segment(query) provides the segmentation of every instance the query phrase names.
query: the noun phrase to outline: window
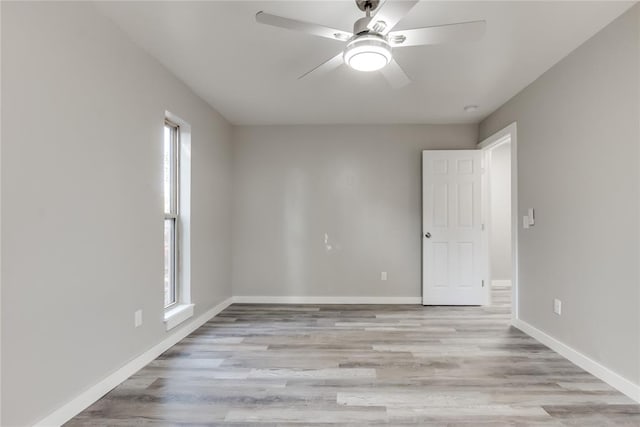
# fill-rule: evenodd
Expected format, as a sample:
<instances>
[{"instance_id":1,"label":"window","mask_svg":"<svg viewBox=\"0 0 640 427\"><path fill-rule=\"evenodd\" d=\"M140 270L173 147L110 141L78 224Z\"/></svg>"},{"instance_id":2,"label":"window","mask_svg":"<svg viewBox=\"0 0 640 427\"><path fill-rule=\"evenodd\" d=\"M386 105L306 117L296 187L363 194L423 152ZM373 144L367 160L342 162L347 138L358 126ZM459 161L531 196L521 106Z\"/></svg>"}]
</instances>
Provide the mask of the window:
<instances>
[{"instance_id":1,"label":"window","mask_svg":"<svg viewBox=\"0 0 640 427\"><path fill-rule=\"evenodd\" d=\"M179 185L179 166L180 131L179 126L165 120L164 131L164 212L164 303L165 309L179 303L179 280L178 267L179 261L178 252L179 239L178 235L180 222L179 217L180 198Z\"/></svg>"},{"instance_id":2,"label":"window","mask_svg":"<svg viewBox=\"0 0 640 427\"><path fill-rule=\"evenodd\" d=\"M191 195L191 128L188 123L167 111L165 113L163 147L163 191L164 233L164 318L166 329L170 330L193 316L195 306L191 303L190 280L190 232L191 224L190 217Z\"/></svg>"}]
</instances>

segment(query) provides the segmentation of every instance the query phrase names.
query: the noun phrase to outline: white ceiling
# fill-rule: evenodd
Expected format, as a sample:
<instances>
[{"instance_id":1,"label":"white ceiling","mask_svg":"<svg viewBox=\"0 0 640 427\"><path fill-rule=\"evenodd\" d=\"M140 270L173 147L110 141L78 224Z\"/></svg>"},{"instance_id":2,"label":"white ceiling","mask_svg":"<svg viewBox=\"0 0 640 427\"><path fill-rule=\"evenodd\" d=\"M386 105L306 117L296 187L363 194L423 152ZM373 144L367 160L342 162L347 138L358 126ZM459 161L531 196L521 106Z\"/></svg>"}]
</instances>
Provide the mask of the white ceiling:
<instances>
[{"instance_id":1,"label":"white ceiling","mask_svg":"<svg viewBox=\"0 0 640 427\"><path fill-rule=\"evenodd\" d=\"M578 46L630 7L634 3L610 1L501 2L421 1L395 29L402 29L483 19L487 21L487 32L480 42L394 49L394 56L414 82L400 89L392 89L380 73L360 73L344 67L318 78L297 80L299 76L342 50L341 42L254 23L254 14L262 11L351 31L353 22L362 15L353 0L335 1L236 1L188 2L180 1L104 2L96 5L138 43L234 124L412 123L475 123L488 115ZM463 106L476 103L481 108L476 113L464 113Z\"/></svg>"}]
</instances>

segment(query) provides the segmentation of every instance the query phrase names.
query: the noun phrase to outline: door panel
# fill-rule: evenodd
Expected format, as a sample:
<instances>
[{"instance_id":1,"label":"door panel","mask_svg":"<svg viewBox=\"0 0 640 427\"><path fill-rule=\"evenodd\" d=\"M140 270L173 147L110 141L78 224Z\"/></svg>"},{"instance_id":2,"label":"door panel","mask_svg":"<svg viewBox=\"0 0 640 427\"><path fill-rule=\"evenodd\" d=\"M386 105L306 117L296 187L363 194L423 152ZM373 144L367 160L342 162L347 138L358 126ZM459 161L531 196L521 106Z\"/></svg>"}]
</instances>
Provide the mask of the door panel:
<instances>
[{"instance_id":1,"label":"door panel","mask_svg":"<svg viewBox=\"0 0 640 427\"><path fill-rule=\"evenodd\" d=\"M423 152L423 305L481 305L484 300L482 277L484 252L482 242L481 205L481 152L477 150L432 150Z\"/></svg>"}]
</instances>

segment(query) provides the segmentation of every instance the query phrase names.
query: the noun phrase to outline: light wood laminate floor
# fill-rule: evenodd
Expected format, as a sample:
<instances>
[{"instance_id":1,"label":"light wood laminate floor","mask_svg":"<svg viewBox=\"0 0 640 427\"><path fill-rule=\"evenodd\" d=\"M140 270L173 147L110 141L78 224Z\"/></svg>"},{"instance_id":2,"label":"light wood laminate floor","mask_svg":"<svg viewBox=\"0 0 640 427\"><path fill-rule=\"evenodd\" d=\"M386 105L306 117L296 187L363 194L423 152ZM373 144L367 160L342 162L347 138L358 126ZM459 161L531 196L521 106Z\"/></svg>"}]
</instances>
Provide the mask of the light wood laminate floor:
<instances>
[{"instance_id":1,"label":"light wood laminate floor","mask_svg":"<svg viewBox=\"0 0 640 427\"><path fill-rule=\"evenodd\" d=\"M508 290L497 291L494 307L424 307L417 305L260 305L234 304L70 421L68 426L107 425L352 425L375 424L437 426L640 426L640 406L523 333L509 326Z\"/></svg>"}]
</instances>

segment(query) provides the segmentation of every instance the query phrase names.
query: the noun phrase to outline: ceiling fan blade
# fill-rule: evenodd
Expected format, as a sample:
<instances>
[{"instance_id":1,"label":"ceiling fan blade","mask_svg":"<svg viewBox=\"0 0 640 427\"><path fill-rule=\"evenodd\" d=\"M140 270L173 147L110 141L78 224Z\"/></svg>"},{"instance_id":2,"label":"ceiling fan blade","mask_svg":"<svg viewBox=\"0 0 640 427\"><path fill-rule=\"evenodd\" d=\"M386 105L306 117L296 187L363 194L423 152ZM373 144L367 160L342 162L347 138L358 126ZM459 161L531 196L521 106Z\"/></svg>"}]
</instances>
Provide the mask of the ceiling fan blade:
<instances>
[{"instance_id":1,"label":"ceiling fan blade","mask_svg":"<svg viewBox=\"0 0 640 427\"><path fill-rule=\"evenodd\" d=\"M430 45L453 42L457 42L472 41L480 39L484 34L486 27L486 21L474 21L471 22L451 24L400 31L395 31L388 34L389 41L393 47L401 47L421 45Z\"/></svg>"},{"instance_id":2,"label":"ceiling fan blade","mask_svg":"<svg viewBox=\"0 0 640 427\"><path fill-rule=\"evenodd\" d=\"M303 32L314 35L340 41L347 41L352 35L352 33L327 27L320 25L296 20L269 14L259 11L256 15L256 22L277 27Z\"/></svg>"},{"instance_id":3,"label":"ceiling fan blade","mask_svg":"<svg viewBox=\"0 0 640 427\"><path fill-rule=\"evenodd\" d=\"M391 31L395 26L418 2L418 0L386 0L378 9L368 25L368 29L385 35Z\"/></svg>"},{"instance_id":4,"label":"ceiling fan blade","mask_svg":"<svg viewBox=\"0 0 640 427\"><path fill-rule=\"evenodd\" d=\"M404 71L397 62L393 59L387 66L381 69L382 73L391 86L396 89L404 86L410 83L411 81Z\"/></svg>"},{"instance_id":5,"label":"ceiling fan blade","mask_svg":"<svg viewBox=\"0 0 640 427\"><path fill-rule=\"evenodd\" d=\"M340 53L304 74L299 77L298 80L303 78L312 76L315 77L324 74L337 68L344 63L343 58L343 54L341 51Z\"/></svg>"}]
</instances>

